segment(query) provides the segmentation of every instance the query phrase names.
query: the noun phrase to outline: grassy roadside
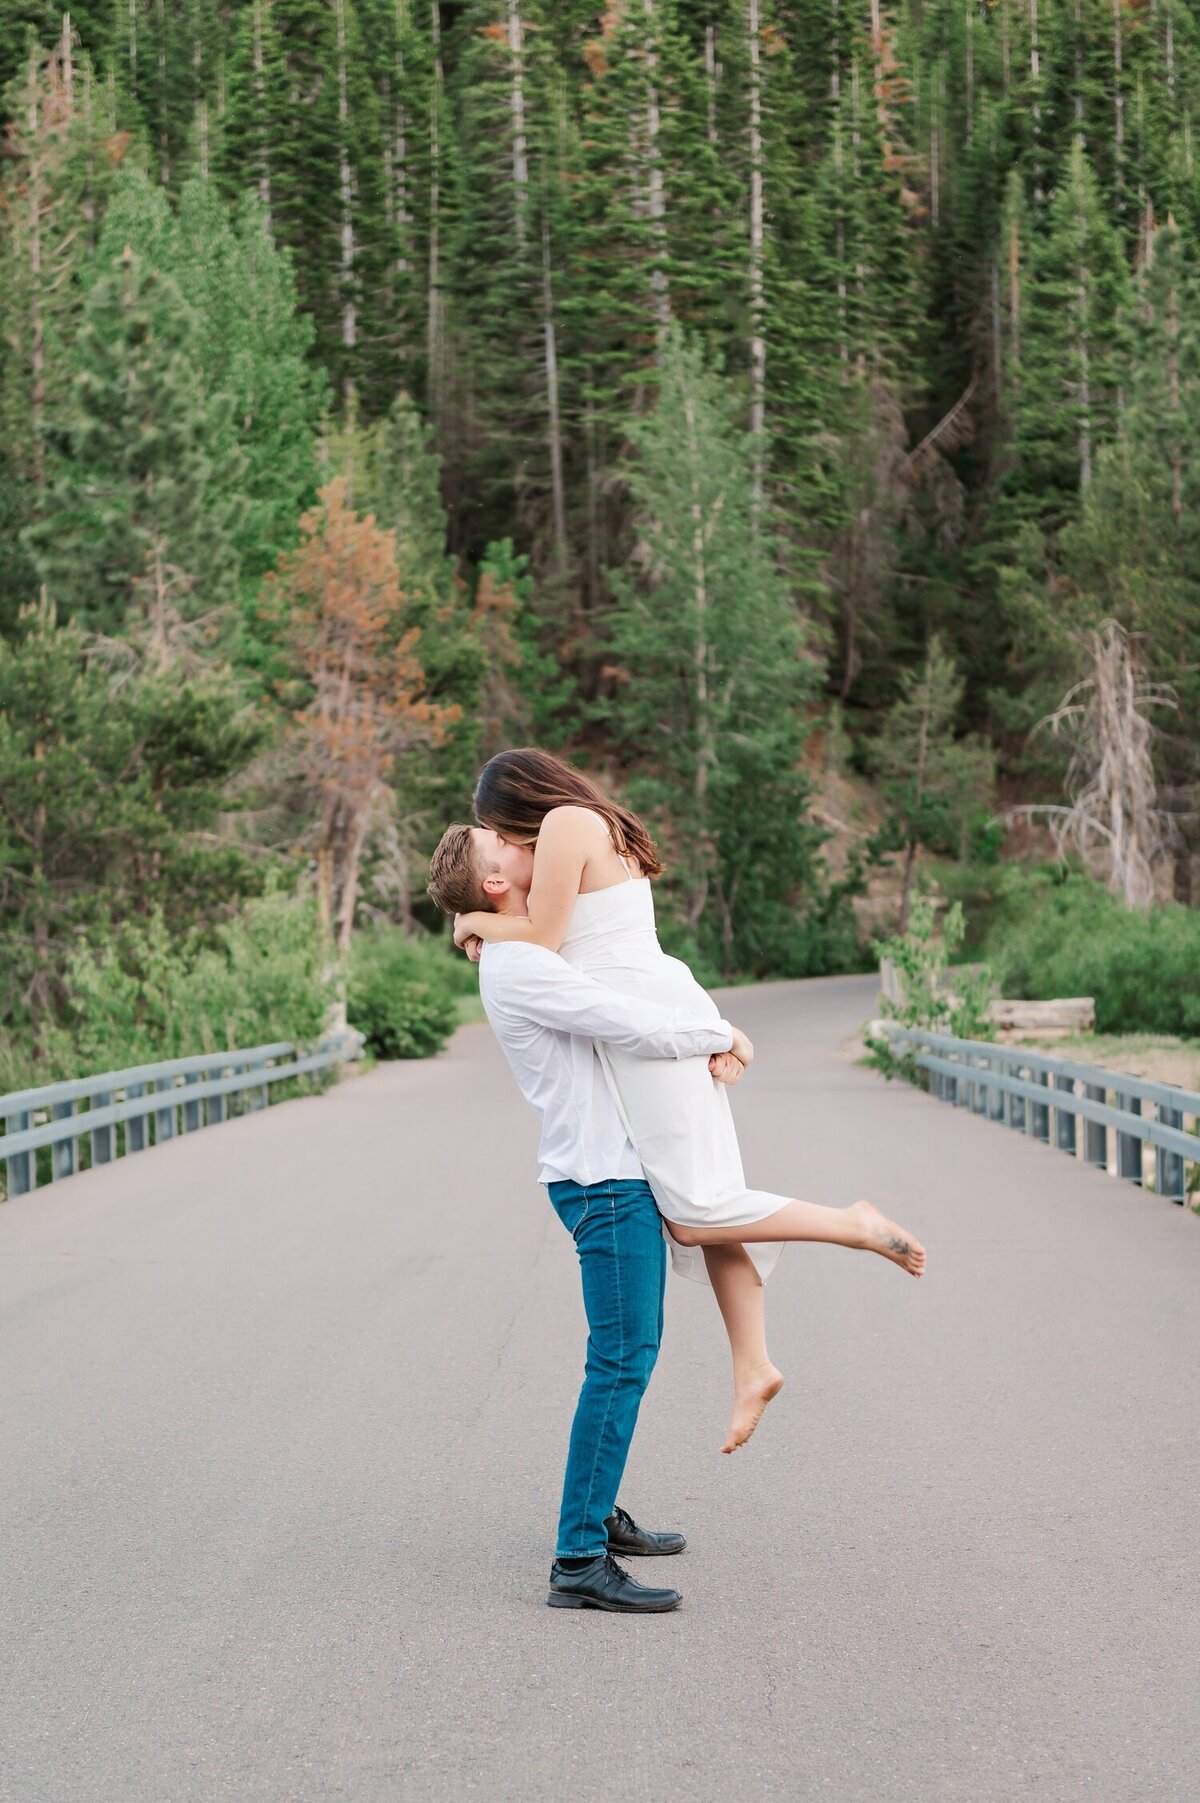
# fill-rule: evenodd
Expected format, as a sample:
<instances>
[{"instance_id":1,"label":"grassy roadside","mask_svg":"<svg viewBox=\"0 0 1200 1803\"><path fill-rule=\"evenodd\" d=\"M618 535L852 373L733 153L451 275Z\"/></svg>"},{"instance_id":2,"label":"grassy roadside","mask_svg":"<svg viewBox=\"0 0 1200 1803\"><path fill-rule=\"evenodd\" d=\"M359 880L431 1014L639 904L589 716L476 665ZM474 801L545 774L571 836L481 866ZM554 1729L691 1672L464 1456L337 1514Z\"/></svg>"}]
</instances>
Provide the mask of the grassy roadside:
<instances>
[{"instance_id":1,"label":"grassy roadside","mask_svg":"<svg viewBox=\"0 0 1200 1803\"><path fill-rule=\"evenodd\" d=\"M1060 1037L1021 1034L1019 1043L1050 1055L1175 1085L1200 1092L1200 1042L1167 1034L1135 1033L1126 1034L1092 1033Z\"/></svg>"}]
</instances>

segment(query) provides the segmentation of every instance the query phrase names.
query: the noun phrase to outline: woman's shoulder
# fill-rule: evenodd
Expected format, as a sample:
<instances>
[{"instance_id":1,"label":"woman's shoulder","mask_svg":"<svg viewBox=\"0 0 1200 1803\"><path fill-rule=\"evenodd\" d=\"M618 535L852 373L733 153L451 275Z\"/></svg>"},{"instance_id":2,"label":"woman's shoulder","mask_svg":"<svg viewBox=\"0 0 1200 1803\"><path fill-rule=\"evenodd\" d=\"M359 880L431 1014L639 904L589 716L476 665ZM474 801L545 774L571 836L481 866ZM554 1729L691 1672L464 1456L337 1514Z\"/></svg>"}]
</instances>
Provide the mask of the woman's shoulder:
<instances>
[{"instance_id":1,"label":"woman's shoulder","mask_svg":"<svg viewBox=\"0 0 1200 1803\"><path fill-rule=\"evenodd\" d=\"M543 819L539 835L539 840L549 832L552 837L586 842L591 839L607 841L609 837L607 824L601 815L585 804L563 804L549 810Z\"/></svg>"}]
</instances>

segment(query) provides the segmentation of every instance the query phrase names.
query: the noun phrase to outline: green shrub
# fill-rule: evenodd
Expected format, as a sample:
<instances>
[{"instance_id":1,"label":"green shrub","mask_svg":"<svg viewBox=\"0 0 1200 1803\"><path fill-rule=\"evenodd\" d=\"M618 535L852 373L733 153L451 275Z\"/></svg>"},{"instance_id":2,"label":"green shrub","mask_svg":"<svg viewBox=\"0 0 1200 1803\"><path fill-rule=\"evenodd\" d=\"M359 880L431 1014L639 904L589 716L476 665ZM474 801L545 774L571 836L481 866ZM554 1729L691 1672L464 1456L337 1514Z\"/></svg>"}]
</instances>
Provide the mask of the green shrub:
<instances>
[{"instance_id":1,"label":"green shrub","mask_svg":"<svg viewBox=\"0 0 1200 1803\"><path fill-rule=\"evenodd\" d=\"M337 978L324 955L312 896L289 894L273 882L262 896L247 902L238 918L218 928L206 947L171 934L158 909L146 920L125 920L101 942L95 934L72 949L67 968L68 1008L64 1023L50 1030L39 1074L42 1081L54 1081L215 1050L286 1040L308 1049L317 1043L332 1012Z\"/></svg>"},{"instance_id":2,"label":"green shrub","mask_svg":"<svg viewBox=\"0 0 1200 1803\"><path fill-rule=\"evenodd\" d=\"M1005 996L1033 999L1094 995L1098 1032L1162 1032L1186 1036L1200 1034L1200 911L1169 903L1145 913L1127 909L1101 885L1086 875L1043 870L1024 874L1003 896L985 946Z\"/></svg>"},{"instance_id":3,"label":"green shrub","mask_svg":"<svg viewBox=\"0 0 1200 1803\"><path fill-rule=\"evenodd\" d=\"M900 999L880 998L881 1015L903 1026L977 1041L994 1037L986 1010L994 986L990 970L948 972L949 961L962 944L966 925L961 905L954 901L946 912L940 936L936 934L935 908L931 897L919 896L913 899L907 931L871 944L876 954L893 962L900 987ZM868 1059L889 1078L900 1074L915 1082L920 1077L914 1051L897 1049L888 1035L867 1035Z\"/></svg>"},{"instance_id":4,"label":"green shrub","mask_svg":"<svg viewBox=\"0 0 1200 1803\"><path fill-rule=\"evenodd\" d=\"M450 1037L458 1021L457 996L477 988L476 968L446 940L408 934L399 926L365 930L353 939L347 983L347 1008L350 1024L365 1034L368 1046L380 1059L419 1058L437 1053Z\"/></svg>"}]
</instances>

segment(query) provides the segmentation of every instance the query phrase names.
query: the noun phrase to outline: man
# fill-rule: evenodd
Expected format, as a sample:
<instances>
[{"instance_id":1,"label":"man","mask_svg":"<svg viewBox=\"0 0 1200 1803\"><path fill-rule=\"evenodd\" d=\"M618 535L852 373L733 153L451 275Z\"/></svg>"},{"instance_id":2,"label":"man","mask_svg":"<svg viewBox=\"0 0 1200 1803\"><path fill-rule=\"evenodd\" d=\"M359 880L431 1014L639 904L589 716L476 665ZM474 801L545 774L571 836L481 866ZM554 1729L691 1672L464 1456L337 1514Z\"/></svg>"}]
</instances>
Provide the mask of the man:
<instances>
[{"instance_id":1,"label":"man","mask_svg":"<svg viewBox=\"0 0 1200 1803\"><path fill-rule=\"evenodd\" d=\"M683 1535L642 1530L615 1500L642 1398L657 1357L662 1332L666 1253L661 1220L637 1155L627 1136L594 1045L598 1040L649 1058L707 1057L717 1080L734 1084L753 1055L748 1039L733 1027L611 990L540 946L512 942L481 947L479 987L487 1015L520 1087L541 1118L540 1179L577 1247L589 1332L585 1376L571 1431L548 1604L640 1613L673 1610L682 1600L677 1589L643 1586L617 1565L612 1555L665 1555L684 1550ZM429 893L447 914L483 909L524 915L533 872L533 848L509 844L487 829L457 825L447 829L431 861Z\"/></svg>"}]
</instances>

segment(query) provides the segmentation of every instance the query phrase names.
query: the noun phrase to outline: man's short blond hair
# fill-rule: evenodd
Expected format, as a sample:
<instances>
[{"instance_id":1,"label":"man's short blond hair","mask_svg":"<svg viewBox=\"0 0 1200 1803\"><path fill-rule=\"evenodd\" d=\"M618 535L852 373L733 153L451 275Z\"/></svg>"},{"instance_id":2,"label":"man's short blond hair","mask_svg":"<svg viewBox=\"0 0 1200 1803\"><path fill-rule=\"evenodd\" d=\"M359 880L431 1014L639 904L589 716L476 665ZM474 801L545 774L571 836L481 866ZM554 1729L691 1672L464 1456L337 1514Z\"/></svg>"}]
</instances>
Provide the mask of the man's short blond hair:
<instances>
[{"instance_id":1,"label":"man's short blond hair","mask_svg":"<svg viewBox=\"0 0 1200 1803\"><path fill-rule=\"evenodd\" d=\"M440 909L447 914L464 913L480 910L493 911L492 902L482 888L484 877L499 869L482 858L477 849L471 826L456 823L447 828L430 860L428 892Z\"/></svg>"}]
</instances>

